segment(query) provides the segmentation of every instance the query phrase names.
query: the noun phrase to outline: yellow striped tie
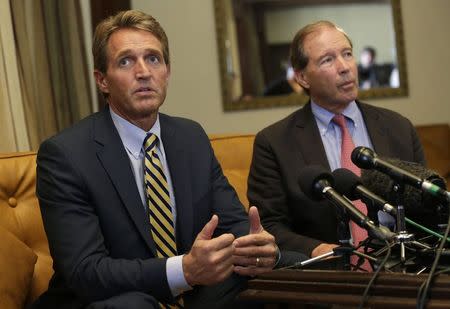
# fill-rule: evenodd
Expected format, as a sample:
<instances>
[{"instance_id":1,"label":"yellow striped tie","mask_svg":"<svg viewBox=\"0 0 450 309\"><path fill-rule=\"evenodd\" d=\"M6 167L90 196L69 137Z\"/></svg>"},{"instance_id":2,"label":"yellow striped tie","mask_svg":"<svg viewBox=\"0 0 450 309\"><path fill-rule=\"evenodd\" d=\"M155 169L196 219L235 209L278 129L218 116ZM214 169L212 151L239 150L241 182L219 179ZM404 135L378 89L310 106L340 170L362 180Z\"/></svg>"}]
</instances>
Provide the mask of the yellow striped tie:
<instances>
[{"instance_id":1,"label":"yellow striped tie","mask_svg":"<svg viewBox=\"0 0 450 309\"><path fill-rule=\"evenodd\" d=\"M144 141L145 153L145 182L147 198L147 202L150 213L149 212L151 227L151 231L153 239L156 245L158 257L168 257L175 256L177 253L175 238L174 225L170 196L168 188L167 180L164 174L161 162L156 151L156 146L158 142L158 137L154 134L148 134Z\"/></svg>"},{"instance_id":2,"label":"yellow striped tie","mask_svg":"<svg viewBox=\"0 0 450 309\"><path fill-rule=\"evenodd\" d=\"M177 252L175 237L174 223L171 204L170 196L168 188L167 179L164 174L162 164L156 151L156 147L158 142L158 137L154 134L150 133L146 137L144 141L145 156L144 165L145 188L147 199L147 204L149 208L149 213L152 237L156 245L157 253L158 257L168 257L175 256ZM179 297L176 303L171 305L167 304L159 303L161 308L183 308L183 299Z\"/></svg>"}]
</instances>

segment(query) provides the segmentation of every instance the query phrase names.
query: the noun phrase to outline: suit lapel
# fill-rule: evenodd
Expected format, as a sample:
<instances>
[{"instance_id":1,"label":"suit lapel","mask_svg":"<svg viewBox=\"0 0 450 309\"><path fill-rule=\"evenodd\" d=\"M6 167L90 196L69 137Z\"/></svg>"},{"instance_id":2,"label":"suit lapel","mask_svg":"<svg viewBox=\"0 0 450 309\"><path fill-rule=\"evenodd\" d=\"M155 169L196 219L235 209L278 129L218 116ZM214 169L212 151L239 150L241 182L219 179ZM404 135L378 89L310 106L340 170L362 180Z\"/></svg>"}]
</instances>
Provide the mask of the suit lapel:
<instances>
[{"instance_id":1,"label":"suit lapel","mask_svg":"<svg viewBox=\"0 0 450 309\"><path fill-rule=\"evenodd\" d=\"M306 165L320 165L329 169L330 169L328 161L319 131L313 114L311 108L311 104L309 103L297 112L297 118L295 122L296 129L295 134L296 143L299 147L299 151L301 154Z\"/></svg>"},{"instance_id":2,"label":"suit lapel","mask_svg":"<svg viewBox=\"0 0 450 309\"><path fill-rule=\"evenodd\" d=\"M136 182L130 165L129 158L123 145L119 135L112 121L108 107L100 113L94 124L94 138L98 145L97 152L97 156L110 178L124 205L146 244L150 247L156 256L156 249L153 241L150 235L150 231L146 214L138 191Z\"/></svg>"},{"instance_id":3,"label":"suit lapel","mask_svg":"<svg viewBox=\"0 0 450 309\"><path fill-rule=\"evenodd\" d=\"M173 120L168 115L160 114L161 133L172 182L175 198L177 215L176 224L176 231L177 249L180 254L188 251L191 245L193 237L193 214L191 184L191 172L186 155L186 151L184 148L185 142L178 136L173 124Z\"/></svg>"},{"instance_id":4,"label":"suit lapel","mask_svg":"<svg viewBox=\"0 0 450 309\"><path fill-rule=\"evenodd\" d=\"M365 124L373 146L375 152L387 156L392 156L393 154L389 144L385 141L389 140L386 137L388 133L388 129L384 125L383 119L382 119L377 111L366 104L361 103L357 102L363 116Z\"/></svg>"}]
</instances>

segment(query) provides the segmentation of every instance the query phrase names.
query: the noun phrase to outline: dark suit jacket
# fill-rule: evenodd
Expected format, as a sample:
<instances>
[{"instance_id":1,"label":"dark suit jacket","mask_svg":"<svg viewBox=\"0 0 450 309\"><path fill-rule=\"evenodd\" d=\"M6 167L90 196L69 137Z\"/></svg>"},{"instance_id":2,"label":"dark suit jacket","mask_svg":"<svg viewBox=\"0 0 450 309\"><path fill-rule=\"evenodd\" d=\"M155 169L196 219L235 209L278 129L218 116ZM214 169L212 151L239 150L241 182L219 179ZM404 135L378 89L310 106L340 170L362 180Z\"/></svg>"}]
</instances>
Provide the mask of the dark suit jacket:
<instances>
[{"instance_id":1,"label":"dark suit jacket","mask_svg":"<svg viewBox=\"0 0 450 309\"><path fill-rule=\"evenodd\" d=\"M126 151L111 118L108 108L101 112L91 115L74 126L47 140L40 147L37 160L37 191L55 270L48 292L43 298L54 304L54 308L67 308L71 305L88 303L130 291L146 292L164 302L172 299L166 276L165 259L156 258L155 246L151 236L149 220L141 200ZM160 114L161 132L175 194L177 213L177 247L180 254L189 251L197 235L214 213L219 215L219 224L215 234L230 232L238 236L247 234L249 230L247 215L235 192L225 178L215 157L207 136L199 124L192 121Z\"/></svg>"},{"instance_id":2,"label":"dark suit jacket","mask_svg":"<svg viewBox=\"0 0 450 309\"><path fill-rule=\"evenodd\" d=\"M312 113L310 102L301 109L258 133L255 139L253 156L248 183L248 197L250 204L258 207L263 225L268 232L275 236L280 249L299 251L309 255L316 246L324 242L334 243L338 242L337 233L337 215L335 207L325 201L321 202L313 202L304 195L298 184L299 174L303 167L310 165L320 165L330 169L326 155L315 119ZM416 132L409 120L392 111L358 102L375 151L380 155L390 157L396 157L402 160L424 163L424 154Z\"/></svg>"}]
</instances>

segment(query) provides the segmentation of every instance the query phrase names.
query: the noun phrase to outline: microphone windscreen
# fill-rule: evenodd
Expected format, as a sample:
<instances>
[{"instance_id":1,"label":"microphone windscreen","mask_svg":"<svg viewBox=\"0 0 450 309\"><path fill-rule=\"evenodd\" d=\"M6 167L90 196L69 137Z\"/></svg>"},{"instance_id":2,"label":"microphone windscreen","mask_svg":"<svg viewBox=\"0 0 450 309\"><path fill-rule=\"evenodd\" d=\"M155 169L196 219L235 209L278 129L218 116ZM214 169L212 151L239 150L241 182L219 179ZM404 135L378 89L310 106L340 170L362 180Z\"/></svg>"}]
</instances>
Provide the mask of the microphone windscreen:
<instances>
[{"instance_id":1,"label":"microphone windscreen","mask_svg":"<svg viewBox=\"0 0 450 309\"><path fill-rule=\"evenodd\" d=\"M307 196L311 199L316 200L320 200L324 199L320 189L322 188L318 185L321 181L325 181L332 185L334 181L331 175L324 167L317 165L310 165L305 167L300 171L299 176L299 184L301 189L304 193Z\"/></svg>"},{"instance_id":2,"label":"microphone windscreen","mask_svg":"<svg viewBox=\"0 0 450 309\"><path fill-rule=\"evenodd\" d=\"M425 193L421 190L406 184L404 187L404 192L401 196L402 203L405 208L406 215L411 218L415 218L420 223L430 226L435 226L441 220L437 217L442 215L443 208L440 204L433 196ZM395 183L388 175L373 169L369 170L362 170L361 177L362 182L365 187L377 195L383 198L391 204L396 205L396 193L393 188ZM444 189L446 185L445 180L434 171L426 168L420 164L391 158L381 158L385 161L409 172L422 179L430 181Z\"/></svg>"},{"instance_id":3,"label":"microphone windscreen","mask_svg":"<svg viewBox=\"0 0 450 309\"><path fill-rule=\"evenodd\" d=\"M349 170L344 168L340 168L333 171L332 174L335 182L334 187L338 192L348 197L349 199L354 200L358 199L355 188L362 183L359 177Z\"/></svg>"},{"instance_id":4,"label":"microphone windscreen","mask_svg":"<svg viewBox=\"0 0 450 309\"><path fill-rule=\"evenodd\" d=\"M392 193L392 189L394 182L388 175L373 169L369 170L362 170L361 178L364 185L370 190L376 194L388 199ZM430 181L444 189L445 189L445 180L434 171L426 168L420 164L414 162L410 162L392 158L383 158L383 160L387 162L411 173L422 179ZM405 185L405 190L404 199L405 205L414 205L422 200L422 190L413 187L409 185Z\"/></svg>"},{"instance_id":5,"label":"microphone windscreen","mask_svg":"<svg viewBox=\"0 0 450 309\"><path fill-rule=\"evenodd\" d=\"M367 147L361 146L359 146L354 149L353 150L351 154L351 159L354 164L360 168L369 169L374 167L374 160L376 156L375 152L371 149Z\"/></svg>"}]
</instances>

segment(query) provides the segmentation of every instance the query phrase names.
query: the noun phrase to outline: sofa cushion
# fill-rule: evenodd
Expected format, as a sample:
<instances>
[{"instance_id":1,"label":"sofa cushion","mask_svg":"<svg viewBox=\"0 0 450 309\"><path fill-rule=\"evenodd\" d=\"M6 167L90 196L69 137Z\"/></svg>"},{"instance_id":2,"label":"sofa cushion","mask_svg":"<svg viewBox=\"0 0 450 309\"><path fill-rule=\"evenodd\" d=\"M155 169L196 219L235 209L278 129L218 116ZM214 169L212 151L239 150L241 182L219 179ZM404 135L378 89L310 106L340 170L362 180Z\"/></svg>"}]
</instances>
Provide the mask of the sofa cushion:
<instances>
[{"instance_id":1,"label":"sofa cushion","mask_svg":"<svg viewBox=\"0 0 450 309\"><path fill-rule=\"evenodd\" d=\"M4 228L17 237L17 239L28 246L38 257L34 270L28 297L27 305L32 302L41 294L47 290L49 281L53 273L52 264L52 260L49 252L48 243L43 226L42 219L38 202L35 192L36 182L36 152L21 153L4 153L0 154L0 226Z\"/></svg>"},{"instance_id":2,"label":"sofa cushion","mask_svg":"<svg viewBox=\"0 0 450 309\"><path fill-rule=\"evenodd\" d=\"M4 266L0 268L0 308L24 308L33 275L34 270L34 266L37 260L37 257L31 249L11 233L2 227L0 225L0 236L2 240L0 243L0 265Z\"/></svg>"},{"instance_id":3,"label":"sofa cushion","mask_svg":"<svg viewBox=\"0 0 450 309\"><path fill-rule=\"evenodd\" d=\"M209 137L216 156L223 170L225 176L236 191L239 198L243 205L248 209L249 203L246 195L247 193L247 179L249 174L249 170L252 158L253 149L254 135L250 134L245 135L241 134L231 135L229 134L225 135L210 135Z\"/></svg>"}]
</instances>

